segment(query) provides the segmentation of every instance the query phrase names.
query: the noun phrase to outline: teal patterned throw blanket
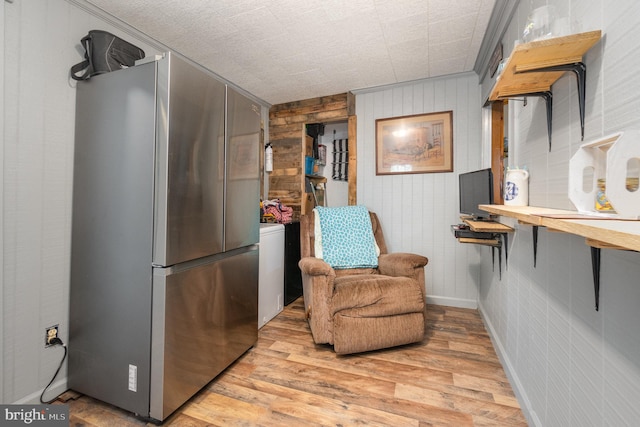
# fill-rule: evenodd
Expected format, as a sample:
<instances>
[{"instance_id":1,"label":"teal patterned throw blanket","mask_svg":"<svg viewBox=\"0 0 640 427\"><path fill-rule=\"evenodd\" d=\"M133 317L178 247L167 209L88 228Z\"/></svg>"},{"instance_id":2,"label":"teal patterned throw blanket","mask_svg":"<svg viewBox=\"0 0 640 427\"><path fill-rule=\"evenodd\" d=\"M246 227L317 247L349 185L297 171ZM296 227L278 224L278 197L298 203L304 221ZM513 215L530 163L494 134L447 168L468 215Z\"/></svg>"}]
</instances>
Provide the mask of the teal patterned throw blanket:
<instances>
[{"instance_id":1,"label":"teal patterned throw blanket","mask_svg":"<svg viewBox=\"0 0 640 427\"><path fill-rule=\"evenodd\" d=\"M321 258L335 269L358 268L376 268L378 264L378 253L368 209L362 206L323 207L318 206L314 210L316 214L316 228L315 232L316 240L316 257Z\"/></svg>"}]
</instances>

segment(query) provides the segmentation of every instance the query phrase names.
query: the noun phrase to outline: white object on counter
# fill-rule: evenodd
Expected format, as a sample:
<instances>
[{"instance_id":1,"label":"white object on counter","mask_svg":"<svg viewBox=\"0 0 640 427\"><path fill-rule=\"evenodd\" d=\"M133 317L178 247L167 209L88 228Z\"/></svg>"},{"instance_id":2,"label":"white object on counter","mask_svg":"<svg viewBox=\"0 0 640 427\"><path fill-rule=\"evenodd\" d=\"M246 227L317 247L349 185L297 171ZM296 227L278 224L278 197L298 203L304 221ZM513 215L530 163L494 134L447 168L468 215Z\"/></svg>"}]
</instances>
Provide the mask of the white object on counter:
<instances>
[{"instance_id":1,"label":"white object on counter","mask_svg":"<svg viewBox=\"0 0 640 427\"><path fill-rule=\"evenodd\" d=\"M528 206L528 186L529 172L524 169L509 169L506 173L504 197L504 205L521 206Z\"/></svg>"}]
</instances>

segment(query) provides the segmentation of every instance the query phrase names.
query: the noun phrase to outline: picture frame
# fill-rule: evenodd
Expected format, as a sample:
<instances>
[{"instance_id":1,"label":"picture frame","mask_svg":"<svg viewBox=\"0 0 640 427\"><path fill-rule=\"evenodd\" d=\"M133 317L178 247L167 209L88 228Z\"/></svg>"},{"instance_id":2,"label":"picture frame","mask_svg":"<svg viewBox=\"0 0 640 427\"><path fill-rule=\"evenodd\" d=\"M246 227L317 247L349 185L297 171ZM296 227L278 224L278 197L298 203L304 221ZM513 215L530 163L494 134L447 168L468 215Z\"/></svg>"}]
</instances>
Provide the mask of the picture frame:
<instances>
[{"instance_id":1,"label":"picture frame","mask_svg":"<svg viewBox=\"0 0 640 427\"><path fill-rule=\"evenodd\" d=\"M443 111L439 112L380 119L376 119L376 175L431 173L453 172L453 111Z\"/></svg>"}]
</instances>

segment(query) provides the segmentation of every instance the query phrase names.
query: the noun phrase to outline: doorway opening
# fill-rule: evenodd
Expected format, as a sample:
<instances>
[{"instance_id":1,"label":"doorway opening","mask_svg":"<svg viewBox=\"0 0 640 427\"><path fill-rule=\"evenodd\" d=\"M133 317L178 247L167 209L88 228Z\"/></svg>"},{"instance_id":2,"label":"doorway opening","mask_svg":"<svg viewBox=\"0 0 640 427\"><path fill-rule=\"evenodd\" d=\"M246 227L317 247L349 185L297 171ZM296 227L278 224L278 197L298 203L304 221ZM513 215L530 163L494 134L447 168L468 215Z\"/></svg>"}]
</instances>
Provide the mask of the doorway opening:
<instances>
[{"instance_id":1,"label":"doorway opening","mask_svg":"<svg viewBox=\"0 0 640 427\"><path fill-rule=\"evenodd\" d=\"M318 167L317 174L326 178L325 205L329 207L344 206L349 205L349 184L348 180L349 148L348 120L343 120L321 124L307 124L307 133L312 129L317 129L322 128L323 132L311 136L315 138L313 150L314 156Z\"/></svg>"}]
</instances>

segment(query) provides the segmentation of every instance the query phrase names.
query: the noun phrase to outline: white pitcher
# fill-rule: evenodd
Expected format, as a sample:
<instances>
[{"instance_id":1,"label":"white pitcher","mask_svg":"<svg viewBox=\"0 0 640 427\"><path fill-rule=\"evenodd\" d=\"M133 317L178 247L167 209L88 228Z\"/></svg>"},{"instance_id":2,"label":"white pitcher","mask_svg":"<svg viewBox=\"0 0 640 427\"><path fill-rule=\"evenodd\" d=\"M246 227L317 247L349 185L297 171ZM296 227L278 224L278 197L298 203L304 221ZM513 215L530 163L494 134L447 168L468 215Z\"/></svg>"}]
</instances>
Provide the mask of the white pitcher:
<instances>
[{"instance_id":1,"label":"white pitcher","mask_svg":"<svg viewBox=\"0 0 640 427\"><path fill-rule=\"evenodd\" d=\"M523 206L528 206L528 184L529 172L524 169L509 169L506 173L504 196L504 205Z\"/></svg>"}]
</instances>

